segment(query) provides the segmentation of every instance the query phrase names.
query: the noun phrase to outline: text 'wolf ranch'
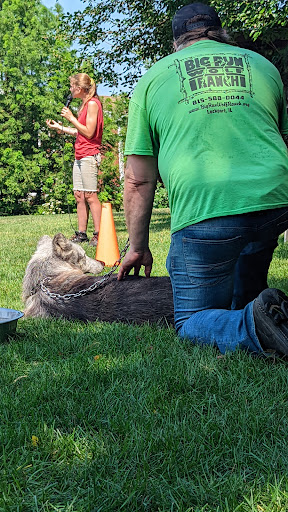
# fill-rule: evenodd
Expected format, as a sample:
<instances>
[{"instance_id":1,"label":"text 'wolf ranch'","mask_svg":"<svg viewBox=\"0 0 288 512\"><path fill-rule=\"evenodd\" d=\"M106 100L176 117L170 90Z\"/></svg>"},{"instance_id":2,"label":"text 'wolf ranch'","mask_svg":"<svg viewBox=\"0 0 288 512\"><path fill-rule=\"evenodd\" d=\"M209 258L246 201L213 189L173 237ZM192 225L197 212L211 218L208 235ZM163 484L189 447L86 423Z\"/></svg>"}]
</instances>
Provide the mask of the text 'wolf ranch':
<instances>
[{"instance_id":1,"label":"text 'wolf ranch'","mask_svg":"<svg viewBox=\"0 0 288 512\"><path fill-rule=\"evenodd\" d=\"M212 56L207 56L200 58L192 58L185 61L185 65L186 71L190 78L189 83L192 92L203 88L234 87L246 88L246 79L243 59L238 57Z\"/></svg>"}]
</instances>

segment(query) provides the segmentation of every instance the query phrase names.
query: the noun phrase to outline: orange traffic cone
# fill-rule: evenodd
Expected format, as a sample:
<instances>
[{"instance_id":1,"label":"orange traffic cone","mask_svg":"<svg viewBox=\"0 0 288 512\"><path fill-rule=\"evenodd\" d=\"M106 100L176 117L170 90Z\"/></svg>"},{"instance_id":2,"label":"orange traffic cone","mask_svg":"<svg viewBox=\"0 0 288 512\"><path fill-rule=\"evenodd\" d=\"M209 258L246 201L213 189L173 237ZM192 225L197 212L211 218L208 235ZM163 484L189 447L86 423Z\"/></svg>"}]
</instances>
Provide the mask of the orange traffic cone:
<instances>
[{"instance_id":1,"label":"orange traffic cone","mask_svg":"<svg viewBox=\"0 0 288 512\"><path fill-rule=\"evenodd\" d=\"M105 266L112 267L114 264L120 257L115 227L112 211L111 203L103 203L102 208L100 226L97 248L96 253L96 259L104 262Z\"/></svg>"}]
</instances>

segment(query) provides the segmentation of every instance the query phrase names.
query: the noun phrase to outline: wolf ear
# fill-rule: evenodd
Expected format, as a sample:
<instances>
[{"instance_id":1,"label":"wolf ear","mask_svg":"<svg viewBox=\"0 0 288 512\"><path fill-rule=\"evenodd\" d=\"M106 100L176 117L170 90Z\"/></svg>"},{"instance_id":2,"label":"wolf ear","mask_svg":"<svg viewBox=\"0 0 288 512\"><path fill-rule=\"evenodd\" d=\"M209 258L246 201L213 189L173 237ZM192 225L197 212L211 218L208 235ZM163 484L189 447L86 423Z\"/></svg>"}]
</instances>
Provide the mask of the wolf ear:
<instances>
[{"instance_id":1,"label":"wolf ear","mask_svg":"<svg viewBox=\"0 0 288 512\"><path fill-rule=\"evenodd\" d=\"M52 243L53 253L59 258L65 261L69 261L70 260L72 255L73 255L73 244L71 241L67 240L65 236L61 233L59 233L54 236Z\"/></svg>"}]
</instances>

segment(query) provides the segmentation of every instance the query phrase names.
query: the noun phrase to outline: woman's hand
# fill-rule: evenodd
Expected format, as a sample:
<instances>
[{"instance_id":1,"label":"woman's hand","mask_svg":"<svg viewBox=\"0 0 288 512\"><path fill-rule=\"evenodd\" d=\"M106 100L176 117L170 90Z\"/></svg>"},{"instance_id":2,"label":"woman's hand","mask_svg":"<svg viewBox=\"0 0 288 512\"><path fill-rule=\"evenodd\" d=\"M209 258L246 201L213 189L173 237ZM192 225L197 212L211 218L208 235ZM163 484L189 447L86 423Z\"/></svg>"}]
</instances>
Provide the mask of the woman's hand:
<instances>
[{"instance_id":1,"label":"woman's hand","mask_svg":"<svg viewBox=\"0 0 288 512\"><path fill-rule=\"evenodd\" d=\"M61 116L65 118L66 119L71 122L74 117L74 116L70 109L66 107L63 107L61 112Z\"/></svg>"},{"instance_id":2,"label":"woman's hand","mask_svg":"<svg viewBox=\"0 0 288 512\"><path fill-rule=\"evenodd\" d=\"M53 120L49 119L47 119L46 122L47 125L50 129L60 131L62 130L62 125L59 123Z\"/></svg>"}]
</instances>

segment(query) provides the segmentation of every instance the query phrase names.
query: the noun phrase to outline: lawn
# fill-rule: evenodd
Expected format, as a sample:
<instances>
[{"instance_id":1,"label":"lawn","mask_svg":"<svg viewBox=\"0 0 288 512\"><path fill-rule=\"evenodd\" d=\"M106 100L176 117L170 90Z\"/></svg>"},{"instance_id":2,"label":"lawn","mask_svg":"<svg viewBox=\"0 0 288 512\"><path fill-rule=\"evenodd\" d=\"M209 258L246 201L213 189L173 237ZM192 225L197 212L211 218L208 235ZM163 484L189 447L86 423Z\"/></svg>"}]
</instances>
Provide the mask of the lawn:
<instances>
[{"instance_id":1,"label":"lawn","mask_svg":"<svg viewBox=\"0 0 288 512\"><path fill-rule=\"evenodd\" d=\"M61 320L22 319L18 322L17 335L1 345L0 394L0 512L240 512L282 512L288 509L288 363L282 360L256 358L242 351L222 356L212 347L203 348L179 341L172 330L150 326L136 327L118 324L111 325L98 322L89 325ZM48 216L0 217L0 239L1 273L0 306L22 310L21 285L26 265L41 235L62 232L69 237L73 231L69 223L76 224L76 216L52 215ZM154 275L166 275L165 260L169 245L169 216L166 210L154 211L151 226L151 247L155 260L153 270ZM287 277L288 243L284 244L282 235L269 272L269 283L288 292ZM127 234L122 213L113 213L120 249L125 245ZM94 258L96 249L86 246L87 253Z\"/></svg>"}]
</instances>

